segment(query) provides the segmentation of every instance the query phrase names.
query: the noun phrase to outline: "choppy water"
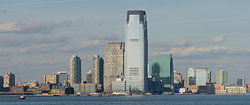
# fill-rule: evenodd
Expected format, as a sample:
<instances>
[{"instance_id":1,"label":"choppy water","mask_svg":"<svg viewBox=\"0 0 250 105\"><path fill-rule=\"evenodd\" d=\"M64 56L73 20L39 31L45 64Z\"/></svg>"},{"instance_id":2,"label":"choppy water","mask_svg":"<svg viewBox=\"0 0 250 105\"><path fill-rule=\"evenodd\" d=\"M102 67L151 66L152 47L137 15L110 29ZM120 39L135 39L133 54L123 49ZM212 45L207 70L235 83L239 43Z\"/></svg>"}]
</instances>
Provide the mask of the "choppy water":
<instances>
[{"instance_id":1,"label":"choppy water","mask_svg":"<svg viewBox=\"0 0 250 105\"><path fill-rule=\"evenodd\" d=\"M19 100L18 97L0 97L0 105L101 105L152 105L250 105L250 95L154 95L150 96L129 96L97 97L60 97L62 96L56 97L28 97L27 96L25 100Z\"/></svg>"}]
</instances>

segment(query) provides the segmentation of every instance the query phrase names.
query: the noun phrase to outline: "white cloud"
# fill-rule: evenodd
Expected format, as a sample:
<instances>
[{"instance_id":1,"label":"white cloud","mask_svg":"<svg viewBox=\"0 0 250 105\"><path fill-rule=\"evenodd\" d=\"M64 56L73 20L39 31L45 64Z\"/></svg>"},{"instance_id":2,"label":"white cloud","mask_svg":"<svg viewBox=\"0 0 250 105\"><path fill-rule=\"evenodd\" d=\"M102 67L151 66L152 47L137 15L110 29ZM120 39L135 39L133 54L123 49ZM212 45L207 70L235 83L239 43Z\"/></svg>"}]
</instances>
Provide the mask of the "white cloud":
<instances>
[{"instance_id":1,"label":"white cloud","mask_svg":"<svg viewBox=\"0 0 250 105\"><path fill-rule=\"evenodd\" d=\"M100 50L104 49L105 45L105 41L99 40L86 40L81 43L76 45L67 45L59 49L62 51L69 52L75 52L73 53L84 51L82 52L87 52L95 50Z\"/></svg>"},{"instance_id":2,"label":"white cloud","mask_svg":"<svg viewBox=\"0 0 250 105\"><path fill-rule=\"evenodd\" d=\"M47 44L41 44L39 45L35 45L23 48L19 49L19 52L24 54L27 53L36 52L40 52L41 53L47 51L51 51L49 50L53 48L49 45Z\"/></svg>"},{"instance_id":3,"label":"white cloud","mask_svg":"<svg viewBox=\"0 0 250 105\"><path fill-rule=\"evenodd\" d=\"M181 41L169 42L156 42L150 43L150 48L151 46L154 48L160 49L158 48L163 49L175 47L187 47L192 45L192 42L185 40L179 40Z\"/></svg>"},{"instance_id":4,"label":"white cloud","mask_svg":"<svg viewBox=\"0 0 250 105\"><path fill-rule=\"evenodd\" d=\"M203 55L205 56L206 55L212 54L227 53L225 52L229 49L226 47L220 46L216 46L210 47L200 48L192 46L193 47L181 48L172 48L168 51L155 51L151 54L154 56L161 54L173 54L174 56L181 57L197 56Z\"/></svg>"},{"instance_id":5,"label":"white cloud","mask_svg":"<svg viewBox=\"0 0 250 105\"><path fill-rule=\"evenodd\" d=\"M172 44L174 46L182 46L191 45L191 42L190 42L186 40L180 40L182 41L178 41Z\"/></svg>"},{"instance_id":6,"label":"white cloud","mask_svg":"<svg viewBox=\"0 0 250 105\"><path fill-rule=\"evenodd\" d=\"M40 33L45 34L50 33L57 27L65 26L67 27L71 25L72 23L72 21L63 21L58 23L48 22L23 22L14 21L10 22L7 22L0 24L0 32L5 33L19 33L23 34Z\"/></svg>"},{"instance_id":7,"label":"white cloud","mask_svg":"<svg viewBox=\"0 0 250 105\"><path fill-rule=\"evenodd\" d=\"M218 36L209 40L210 43L219 43L224 41L225 39L225 35L222 35Z\"/></svg>"},{"instance_id":8,"label":"white cloud","mask_svg":"<svg viewBox=\"0 0 250 105\"><path fill-rule=\"evenodd\" d=\"M100 34L96 35L92 35L88 37L89 39L94 40L104 40L108 41L113 40L119 40L120 39L118 35L114 34Z\"/></svg>"},{"instance_id":9,"label":"white cloud","mask_svg":"<svg viewBox=\"0 0 250 105\"><path fill-rule=\"evenodd\" d=\"M83 44L82 42L80 47L83 48L87 48L99 46L104 44L104 42L100 40L88 40L84 41Z\"/></svg>"},{"instance_id":10,"label":"white cloud","mask_svg":"<svg viewBox=\"0 0 250 105\"><path fill-rule=\"evenodd\" d=\"M53 44L58 43L63 44L68 42L69 38L67 36L60 34L52 34L50 35L42 35L38 36L28 35L20 36L10 37L0 38L0 45L3 47L13 47L26 46L26 47L31 45L44 44L50 44L48 43Z\"/></svg>"}]
</instances>

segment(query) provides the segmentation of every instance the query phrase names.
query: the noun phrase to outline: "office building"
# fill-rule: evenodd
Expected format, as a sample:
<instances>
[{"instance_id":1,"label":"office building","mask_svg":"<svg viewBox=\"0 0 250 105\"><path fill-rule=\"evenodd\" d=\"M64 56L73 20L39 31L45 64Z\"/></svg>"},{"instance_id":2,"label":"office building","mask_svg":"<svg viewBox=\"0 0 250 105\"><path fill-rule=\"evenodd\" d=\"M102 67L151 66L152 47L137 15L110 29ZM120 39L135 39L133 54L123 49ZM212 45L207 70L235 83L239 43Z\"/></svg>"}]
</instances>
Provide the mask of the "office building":
<instances>
[{"instance_id":1,"label":"office building","mask_svg":"<svg viewBox=\"0 0 250 105\"><path fill-rule=\"evenodd\" d=\"M57 84L58 84L58 75L54 73L50 73L52 74L44 74L43 77L43 83Z\"/></svg>"},{"instance_id":2,"label":"office building","mask_svg":"<svg viewBox=\"0 0 250 105\"><path fill-rule=\"evenodd\" d=\"M147 90L148 76L147 72L148 62L148 49L147 30L146 11L136 10L132 10L127 12L126 28L125 43L125 71L126 85L129 90L134 91L138 91L143 92Z\"/></svg>"},{"instance_id":3,"label":"office building","mask_svg":"<svg viewBox=\"0 0 250 105\"><path fill-rule=\"evenodd\" d=\"M163 92L164 88L162 81L163 80L159 80L161 79L157 77L159 76L151 76L153 77L149 76L148 79L148 91L152 93L153 94L161 94Z\"/></svg>"},{"instance_id":4,"label":"office building","mask_svg":"<svg viewBox=\"0 0 250 105\"><path fill-rule=\"evenodd\" d=\"M228 72L223 70L219 70L221 71L216 71L216 83L221 84L228 85Z\"/></svg>"},{"instance_id":5,"label":"office building","mask_svg":"<svg viewBox=\"0 0 250 105\"><path fill-rule=\"evenodd\" d=\"M93 80L92 79L93 83L97 84L101 84L102 86L103 82L103 68L104 62L103 57L102 59L99 55L95 55L93 59L93 76L92 74L93 78L92 76Z\"/></svg>"},{"instance_id":6,"label":"office building","mask_svg":"<svg viewBox=\"0 0 250 105\"><path fill-rule=\"evenodd\" d=\"M0 89L3 88L4 80L3 76L0 76Z\"/></svg>"},{"instance_id":7,"label":"office building","mask_svg":"<svg viewBox=\"0 0 250 105\"><path fill-rule=\"evenodd\" d=\"M66 71L59 71L61 72L57 72L58 78L58 84L61 85L67 85L69 81L69 73Z\"/></svg>"},{"instance_id":8,"label":"office building","mask_svg":"<svg viewBox=\"0 0 250 105\"><path fill-rule=\"evenodd\" d=\"M92 75L93 75L92 71L90 69L87 73L86 71L86 82L89 83L93 83L92 79L93 79Z\"/></svg>"},{"instance_id":9,"label":"office building","mask_svg":"<svg viewBox=\"0 0 250 105\"><path fill-rule=\"evenodd\" d=\"M118 78L123 78L124 76L124 59L125 43L123 42L108 42L106 45L105 49L104 66L104 92L112 92L112 82L116 80Z\"/></svg>"},{"instance_id":10,"label":"office building","mask_svg":"<svg viewBox=\"0 0 250 105\"><path fill-rule=\"evenodd\" d=\"M164 91L171 91L172 88L174 83L174 79L173 66L173 59L171 54L161 54L163 55L159 55L153 58L152 59L150 63L149 64L149 76L152 76L157 74L162 81L164 85ZM153 69L155 69L160 69L157 71Z\"/></svg>"},{"instance_id":11,"label":"office building","mask_svg":"<svg viewBox=\"0 0 250 105\"><path fill-rule=\"evenodd\" d=\"M174 76L174 92L176 93L180 91L178 90L184 86L184 84L182 80L182 76L179 72L175 71L173 72Z\"/></svg>"},{"instance_id":12,"label":"office building","mask_svg":"<svg viewBox=\"0 0 250 105\"><path fill-rule=\"evenodd\" d=\"M178 84L182 83L182 76L179 72L175 71L173 72L174 74L174 84Z\"/></svg>"},{"instance_id":13,"label":"office building","mask_svg":"<svg viewBox=\"0 0 250 105\"><path fill-rule=\"evenodd\" d=\"M238 86L245 86L245 79L241 79L239 78L235 80L235 85Z\"/></svg>"},{"instance_id":14,"label":"office building","mask_svg":"<svg viewBox=\"0 0 250 105\"><path fill-rule=\"evenodd\" d=\"M4 83L3 87L11 87L15 86L15 75L11 72L9 72L5 74L4 77Z\"/></svg>"},{"instance_id":15,"label":"office building","mask_svg":"<svg viewBox=\"0 0 250 105\"><path fill-rule=\"evenodd\" d=\"M81 61L80 57L79 57L75 55L73 55L70 60L70 83L71 85L76 84L82 83L81 82Z\"/></svg>"},{"instance_id":16,"label":"office building","mask_svg":"<svg viewBox=\"0 0 250 105\"><path fill-rule=\"evenodd\" d=\"M189 68L188 72L189 86L191 85L206 86L207 83L211 83L211 72L206 69L208 68Z\"/></svg>"},{"instance_id":17,"label":"office building","mask_svg":"<svg viewBox=\"0 0 250 105\"><path fill-rule=\"evenodd\" d=\"M123 79L120 78L116 79L116 80L112 82L112 92L121 92L121 93L126 91L126 81Z\"/></svg>"},{"instance_id":18,"label":"office building","mask_svg":"<svg viewBox=\"0 0 250 105\"><path fill-rule=\"evenodd\" d=\"M225 89L227 94L246 94L247 93L247 89L246 86L226 86Z\"/></svg>"},{"instance_id":19,"label":"office building","mask_svg":"<svg viewBox=\"0 0 250 105\"><path fill-rule=\"evenodd\" d=\"M74 88L74 93L79 94L87 94L96 93L97 89L97 84L90 83L84 84L85 83L81 83L79 84L75 84L71 86Z\"/></svg>"},{"instance_id":20,"label":"office building","mask_svg":"<svg viewBox=\"0 0 250 105\"><path fill-rule=\"evenodd\" d=\"M189 80L188 75L187 73L185 76L184 84L184 88L188 88L189 84Z\"/></svg>"}]
</instances>

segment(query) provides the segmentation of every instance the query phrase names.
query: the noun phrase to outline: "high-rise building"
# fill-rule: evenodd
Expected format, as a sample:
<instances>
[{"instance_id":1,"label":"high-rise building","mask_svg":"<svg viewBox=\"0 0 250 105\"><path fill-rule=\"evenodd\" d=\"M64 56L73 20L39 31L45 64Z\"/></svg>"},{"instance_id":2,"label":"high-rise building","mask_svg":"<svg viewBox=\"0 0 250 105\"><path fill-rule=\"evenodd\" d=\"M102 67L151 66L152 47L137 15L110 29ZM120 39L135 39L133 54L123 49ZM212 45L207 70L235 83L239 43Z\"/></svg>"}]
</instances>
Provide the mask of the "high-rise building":
<instances>
[{"instance_id":1,"label":"high-rise building","mask_svg":"<svg viewBox=\"0 0 250 105\"><path fill-rule=\"evenodd\" d=\"M80 57L79 57L75 55L73 55L70 60L70 84L72 85L81 83L81 61Z\"/></svg>"},{"instance_id":2,"label":"high-rise building","mask_svg":"<svg viewBox=\"0 0 250 105\"><path fill-rule=\"evenodd\" d=\"M161 79L164 85L164 91L171 91L171 87L173 86L174 82L173 64L173 59L171 54L161 54L163 55L159 55L153 58L152 59L150 63L149 64L149 76L152 76L158 74L160 79ZM157 70L157 74L154 69L155 69L157 68L159 69L159 73ZM158 67L155 67L156 66Z\"/></svg>"},{"instance_id":3,"label":"high-rise building","mask_svg":"<svg viewBox=\"0 0 250 105\"><path fill-rule=\"evenodd\" d=\"M0 89L3 88L4 80L3 76L0 76Z\"/></svg>"},{"instance_id":4,"label":"high-rise building","mask_svg":"<svg viewBox=\"0 0 250 105\"><path fill-rule=\"evenodd\" d=\"M92 76L93 74L91 70L90 69L87 73L86 71L86 82L89 83L93 83L93 81L91 80L93 80Z\"/></svg>"},{"instance_id":5,"label":"high-rise building","mask_svg":"<svg viewBox=\"0 0 250 105\"><path fill-rule=\"evenodd\" d=\"M58 84L58 75L54 73L50 73L52 74L44 74L43 77L43 83L49 83L54 84Z\"/></svg>"},{"instance_id":6,"label":"high-rise building","mask_svg":"<svg viewBox=\"0 0 250 105\"><path fill-rule=\"evenodd\" d=\"M123 42L108 42L105 48L104 66L104 92L112 92L112 82L116 80L118 78L124 78L124 59L125 43Z\"/></svg>"},{"instance_id":7,"label":"high-rise building","mask_svg":"<svg viewBox=\"0 0 250 105\"><path fill-rule=\"evenodd\" d=\"M103 84L103 66L104 62L103 57L102 59L99 55L95 55L93 59L93 78L92 76L93 80L92 81L97 84Z\"/></svg>"},{"instance_id":8,"label":"high-rise building","mask_svg":"<svg viewBox=\"0 0 250 105\"><path fill-rule=\"evenodd\" d=\"M5 74L4 77L4 83L3 87L11 87L15 86L15 75L11 72L9 72Z\"/></svg>"},{"instance_id":9,"label":"high-rise building","mask_svg":"<svg viewBox=\"0 0 250 105\"><path fill-rule=\"evenodd\" d=\"M187 73L185 76L184 84L184 88L188 88L189 84L189 80L188 75Z\"/></svg>"},{"instance_id":10,"label":"high-rise building","mask_svg":"<svg viewBox=\"0 0 250 105\"><path fill-rule=\"evenodd\" d=\"M189 85L193 85L206 86L206 83L211 83L211 72L206 69L208 68L189 68L188 73Z\"/></svg>"},{"instance_id":11,"label":"high-rise building","mask_svg":"<svg viewBox=\"0 0 250 105\"><path fill-rule=\"evenodd\" d=\"M66 71L59 71L61 72L57 72L58 78L58 84L63 85L67 85L69 81L69 73Z\"/></svg>"},{"instance_id":12,"label":"high-rise building","mask_svg":"<svg viewBox=\"0 0 250 105\"><path fill-rule=\"evenodd\" d=\"M146 12L141 10L132 10L127 12L126 28L125 43L125 74L127 90L128 89L132 91L139 91L143 92L143 91L147 90L148 76L147 72L148 60L148 44L147 33L147 29Z\"/></svg>"},{"instance_id":13,"label":"high-rise building","mask_svg":"<svg viewBox=\"0 0 250 105\"><path fill-rule=\"evenodd\" d=\"M238 86L245 86L245 79L243 79L239 78L235 80L235 85Z\"/></svg>"},{"instance_id":14,"label":"high-rise building","mask_svg":"<svg viewBox=\"0 0 250 105\"><path fill-rule=\"evenodd\" d=\"M228 72L223 70L218 70L220 71L216 71L216 83L227 85L228 85Z\"/></svg>"}]
</instances>

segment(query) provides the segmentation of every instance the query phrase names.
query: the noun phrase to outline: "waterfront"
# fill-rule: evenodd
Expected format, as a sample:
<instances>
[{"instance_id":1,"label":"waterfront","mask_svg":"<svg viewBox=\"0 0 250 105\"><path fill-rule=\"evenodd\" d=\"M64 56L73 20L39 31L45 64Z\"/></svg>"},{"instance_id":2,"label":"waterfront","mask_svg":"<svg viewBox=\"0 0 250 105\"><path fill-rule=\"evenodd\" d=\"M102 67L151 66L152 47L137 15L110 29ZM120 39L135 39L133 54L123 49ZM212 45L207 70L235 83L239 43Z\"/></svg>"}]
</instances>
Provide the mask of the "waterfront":
<instances>
[{"instance_id":1,"label":"waterfront","mask_svg":"<svg viewBox=\"0 0 250 105\"><path fill-rule=\"evenodd\" d=\"M102 97L80 97L74 96L70 97L70 96L65 97L61 96L55 97L28 97L24 100L19 100L18 97L0 97L0 104L3 105L249 105L250 103L250 95L154 95L150 96L122 96Z\"/></svg>"}]
</instances>

